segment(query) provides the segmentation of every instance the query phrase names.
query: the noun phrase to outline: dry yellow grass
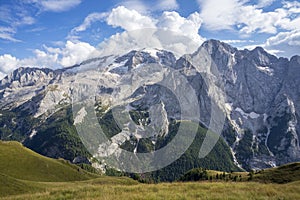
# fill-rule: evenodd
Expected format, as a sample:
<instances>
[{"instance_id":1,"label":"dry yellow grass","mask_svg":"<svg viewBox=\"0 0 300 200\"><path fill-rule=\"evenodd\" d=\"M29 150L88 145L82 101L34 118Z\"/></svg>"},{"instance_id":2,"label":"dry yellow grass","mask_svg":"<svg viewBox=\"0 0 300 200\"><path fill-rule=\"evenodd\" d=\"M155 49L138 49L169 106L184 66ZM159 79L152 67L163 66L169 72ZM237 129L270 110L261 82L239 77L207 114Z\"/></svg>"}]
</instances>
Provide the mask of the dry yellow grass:
<instances>
[{"instance_id":1,"label":"dry yellow grass","mask_svg":"<svg viewBox=\"0 0 300 200\"><path fill-rule=\"evenodd\" d=\"M103 177L94 180L77 182L53 183L40 183L39 187L43 189L39 192L14 196L3 197L3 199L87 199L98 199L109 200L128 199L132 200L149 199L167 199L218 199L266 199L300 199L300 182L296 182L285 184L266 184L254 182L204 182L172 183L150 184L141 184L126 178Z\"/></svg>"}]
</instances>

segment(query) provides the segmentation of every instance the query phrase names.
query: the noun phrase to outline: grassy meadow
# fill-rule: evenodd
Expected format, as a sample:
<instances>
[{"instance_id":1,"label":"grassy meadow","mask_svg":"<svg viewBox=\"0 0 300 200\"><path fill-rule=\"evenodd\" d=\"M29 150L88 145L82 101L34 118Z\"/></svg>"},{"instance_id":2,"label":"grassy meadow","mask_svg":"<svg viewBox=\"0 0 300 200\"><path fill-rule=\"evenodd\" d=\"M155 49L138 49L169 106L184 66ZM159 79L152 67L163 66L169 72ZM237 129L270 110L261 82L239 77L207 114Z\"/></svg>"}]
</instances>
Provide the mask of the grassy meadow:
<instances>
[{"instance_id":1,"label":"grassy meadow","mask_svg":"<svg viewBox=\"0 0 300 200\"><path fill-rule=\"evenodd\" d=\"M152 184L143 184L127 177L111 177L103 175L92 174L66 161L53 159L42 156L24 147L20 143L14 142L0 142L0 199L46 199L94 199L109 200L128 199L132 200L149 199L173 199L260 199L300 199L300 163L294 163L275 168L252 173L253 178L249 181L249 172L239 172L227 173L210 170L208 170L208 175L214 177L218 174L224 174L225 178L222 180L215 179L195 182L179 182ZM228 175L240 177L237 181L230 180Z\"/></svg>"},{"instance_id":2,"label":"grassy meadow","mask_svg":"<svg viewBox=\"0 0 300 200\"><path fill-rule=\"evenodd\" d=\"M53 199L99 199L107 200L128 199L132 200L149 199L163 199L161 200L170 199L170 200L177 199L275 199L300 199L300 181L284 184L267 184L255 182L182 182L151 184L142 184L134 181L128 178L107 177L103 177L87 181L73 182L46 183L26 182L28 191L24 191L24 194L12 195L1 193L2 199Z\"/></svg>"}]
</instances>

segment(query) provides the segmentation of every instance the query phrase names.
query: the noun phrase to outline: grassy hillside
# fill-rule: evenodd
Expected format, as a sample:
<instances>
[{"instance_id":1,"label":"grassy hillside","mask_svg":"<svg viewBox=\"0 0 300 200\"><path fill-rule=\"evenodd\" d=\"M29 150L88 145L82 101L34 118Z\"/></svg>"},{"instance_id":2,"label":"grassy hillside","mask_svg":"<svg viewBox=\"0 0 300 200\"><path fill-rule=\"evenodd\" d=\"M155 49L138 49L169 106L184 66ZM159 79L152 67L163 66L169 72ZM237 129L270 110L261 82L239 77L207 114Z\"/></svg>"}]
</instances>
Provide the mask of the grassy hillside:
<instances>
[{"instance_id":1,"label":"grassy hillside","mask_svg":"<svg viewBox=\"0 0 300 200\"><path fill-rule=\"evenodd\" d=\"M2 196L15 195L27 193L34 193L44 191L44 189L39 186L38 185L37 183L21 180L10 177L3 174L0 174L0 197Z\"/></svg>"},{"instance_id":2,"label":"grassy hillside","mask_svg":"<svg viewBox=\"0 0 300 200\"><path fill-rule=\"evenodd\" d=\"M52 159L42 156L24 147L20 143L14 142L4 142L0 141L0 199L60 199L104 199L108 200L123 199L227 199L300 199L300 181L294 181L299 179L299 169L300 163L294 163L273 169L269 169L254 173L252 181L245 181L249 176L249 172L241 172L225 173L226 177L230 175L242 174L242 181L219 181L209 180L193 182L180 182L153 184L143 184L126 177L119 177L97 176L89 173L65 161ZM274 177L282 177L295 182L283 184L266 183L261 183L261 180L271 180L275 182L282 182L281 179L271 179ZM224 174L219 171L207 170L207 175L212 176ZM194 175L193 171L203 173L203 170L193 170L189 173ZM258 179L260 182L253 182Z\"/></svg>"},{"instance_id":3,"label":"grassy hillside","mask_svg":"<svg viewBox=\"0 0 300 200\"><path fill-rule=\"evenodd\" d=\"M285 183L289 182L298 181L300 180L300 162L296 162L298 163L292 163L284 165L279 167L262 170L254 173L253 180L255 181L259 181L269 183L269 182L276 183Z\"/></svg>"},{"instance_id":4,"label":"grassy hillside","mask_svg":"<svg viewBox=\"0 0 300 200\"><path fill-rule=\"evenodd\" d=\"M0 173L4 175L12 177L18 179L36 181L49 181L53 182L64 181L74 181L85 180L96 177L96 175L87 172L76 166L71 164L64 160L57 160L45 157L38 154L24 147L20 143L16 142L6 142L0 141Z\"/></svg>"},{"instance_id":5,"label":"grassy hillside","mask_svg":"<svg viewBox=\"0 0 300 200\"><path fill-rule=\"evenodd\" d=\"M300 162L295 163L290 163L279 167L260 170L259 171L243 172L227 172L211 170L206 170L202 168L195 168L186 172L179 180L182 181L204 181L208 180L213 181L229 181L240 182L251 181L267 183L277 183L279 184L300 181Z\"/></svg>"}]
</instances>

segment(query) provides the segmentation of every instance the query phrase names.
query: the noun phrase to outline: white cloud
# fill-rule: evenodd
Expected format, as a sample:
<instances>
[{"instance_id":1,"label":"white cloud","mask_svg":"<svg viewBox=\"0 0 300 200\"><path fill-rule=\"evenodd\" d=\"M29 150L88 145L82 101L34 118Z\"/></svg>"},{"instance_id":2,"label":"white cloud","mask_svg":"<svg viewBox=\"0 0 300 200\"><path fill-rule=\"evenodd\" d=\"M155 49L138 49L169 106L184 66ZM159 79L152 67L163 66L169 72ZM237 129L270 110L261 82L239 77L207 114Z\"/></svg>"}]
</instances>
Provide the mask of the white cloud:
<instances>
[{"instance_id":1,"label":"white cloud","mask_svg":"<svg viewBox=\"0 0 300 200\"><path fill-rule=\"evenodd\" d=\"M127 0L120 2L119 6L120 5L126 7L126 8L135 10L139 12L139 13L146 14L155 11L167 11L171 10L173 11L178 9L179 7L179 5L176 0L154 0L150 1L132 0Z\"/></svg>"},{"instance_id":2,"label":"white cloud","mask_svg":"<svg viewBox=\"0 0 300 200\"><path fill-rule=\"evenodd\" d=\"M6 40L14 42L20 42L20 40L14 38L13 35L14 35L16 31L13 28L9 27L0 27L0 39Z\"/></svg>"},{"instance_id":3,"label":"white cloud","mask_svg":"<svg viewBox=\"0 0 300 200\"><path fill-rule=\"evenodd\" d=\"M285 8L292 9L295 13L295 11L298 12L300 12L295 10L298 10L300 7L300 2L298 1L283 1L283 7Z\"/></svg>"},{"instance_id":4,"label":"white cloud","mask_svg":"<svg viewBox=\"0 0 300 200\"><path fill-rule=\"evenodd\" d=\"M290 57L294 55L300 55L300 30L298 29L299 30L295 30L287 32L283 32L279 33L276 35L269 38L264 45L264 47L268 50L273 52L277 55L279 56Z\"/></svg>"},{"instance_id":5,"label":"white cloud","mask_svg":"<svg viewBox=\"0 0 300 200\"><path fill-rule=\"evenodd\" d=\"M62 58L59 63L63 66L65 67L75 65L73 64L78 64L83 61L87 59L96 54L96 48L87 43L83 42L74 43L70 41L67 41L67 42L64 49L62 51Z\"/></svg>"},{"instance_id":6,"label":"white cloud","mask_svg":"<svg viewBox=\"0 0 300 200\"><path fill-rule=\"evenodd\" d=\"M67 35L67 39L69 39L73 41L75 41L79 39L78 33L85 31L95 22L104 20L107 17L108 13L91 13L84 19L83 23L76 27L72 29L68 36Z\"/></svg>"},{"instance_id":7,"label":"white cloud","mask_svg":"<svg viewBox=\"0 0 300 200\"><path fill-rule=\"evenodd\" d=\"M76 64L80 64L81 62L90 58L96 55L98 53L97 52L96 48L87 43L79 41L75 42L69 41L67 41L63 47L57 48L50 47L44 46L42 50L37 49L34 51L35 55L35 57L25 61L30 63L31 65L45 67L53 68L64 67L68 67Z\"/></svg>"},{"instance_id":8,"label":"white cloud","mask_svg":"<svg viewBox=\"0 0 300 200\"><path fill-rule=\"evenodd\" d=\"M175 10L179 8L179 6L176 0L161 0L163 1L159 1L157 8L161 10Z\"/></svg>"},{"instance_id":9,"label":"white cloud","mask_svg":"<svg viewBox=\"0 0 300 200\"><path fill-rule=\"evenodd\" d=\"M251 40L241 40L237 39L235 40L222 40L222 42L232 44L249 43L253 43L255 41Z\"/></svg>"},{"instance_id":10,"label":"white cloud","mask_svg":"<svg viewBox=\"0 0 300 200\"><path fill-rule=\"evenodd\" d=\"M100 21L104 19L107 15L107 13L92 13L88 15L84 20L82 24L74 28L73 28L71 32L80 32L84 31L91 26L91 24L97 21Z\"/></svg>"},{"instance_id":11,"label":"white cloud","mask_svg":"<svg viewBox=\"0 0 300 200\"><path fill-rule=\"evenodd\" d=\"M255 32L268 33L274 34L277 32L276 23L278 23L284 16L285 18L285 13L275 12L269 12L265 13L262 9L258 9L257 10L255 6L242 6L240 9L240 13L239 15L235 17L239 20L236 22L243 24L241 29L239 30L241 34L245 34L247 35L251 34Z\"/></svg>"},{"instance_id":12,"label":"white cloud","mask_svg":"<svg viewBox=\"0 0 300 200\"><path fill-rule=\"evenodd\" d=\"M112 10L107 19L107 23L115 27L120 27L128 31L146 28L154 28L155 26L155 21L151 18L147 16L142 15L138 12L135 10L130 10L123 6L119 6L119 7L112 9Z\"/></svg>"},{"instance_id":13,"label":"white cloud","mask_svg":"<svg viewBox=\"0 0 300 200\"><path fill-rule=\"evenodd\" d=\"M191 14L191 15L186 18L180 16L177 12L173 11L174 12L169 12L165 11L159 19L158 24L157 22L157 27L160 28L176 32L192 39L199 43L203 40L198 33L202 23L202 19L200 17L199 13L196 12Z\"/></svg>"},{"instance_id":14,"label":"white cloud","mask_svg":"<svg viewBox=\"0 0 300 200\"><path fill-rule=\"evenodd\" d=\"M33 0L41 7L43 11L48 11L59 12L66 11L70 9L75 7L81 3L81 0L42 0L44 1L37 0Z\"/></svg>"},{"instance_id":15,"label":"white cloud","mask_svg":"<svg viewBox=\"0 0 300 200\"><path fill-rule=\"evenodd\" d=\"M6 4L0 5L0 22L2 22L2 26L0 26L0 39L9 41L14 42L20 42L20 40L16 39L14 36L16 33L19 27L26 25L30 25L34 24L36 20L31 16L27 9L27 7L21 7L17 2L16 5L12 6L4 5Z\"/></svg>"},{"instance_id":16,"label":"white cloud","mask_svg":"<svg viewBox=\"0 0 300 200\"><path fill-rule=\"evenodd\" d=\"M186 18L180 16L177 12L173 11L171 12L167 11L163 12L161 16L157 19L141 14L135 10L126 9L123 5L113 9L111 13L109 14L107 19L107 23L115 27L121 27L127 31L138 30L148 28L156 29L155 28L167 30L172 31L195 40L195 42L200 42L203 40L198 33L202 23L202 20L198 12L193 13Z\"/></svg>"},{"instance_id":17,"label":"white cloud","mask_svg":"<svg viewBox=\"0 0 300 200\"><path fill-rule=\"evenodd\" d=\"M269 6L273 4L276 0L259 0L257 6L255 7L261 8Z\"/></svg>"},{"instance_id":18,"label":"white cloud","mask_svg":"<svg viewBox=\"0 0 300 200\"><path fill-rule=\"evenodd\" d=\"M198 0L200 7L201 11L200 14L202 19L203 19L205 26L209 29L213 30L217 30L232 29L232 25L236 24L237 20L235 16L235 12L239 10L239 9L242 5L242 3L237 0L223 0L221 4L219 0Z\"/></svg>"},{"instance_id":19,"label":"white cloud","mask_svg":"<svg viewBox=\"0 0 300 200\"><path fill-rule=\"evenodd\" d=\"M274 1L272 0L264 0L260 1L257 5L249 5L247 0L224 0L221 5L218 0L198 0L200 6L201 12L200 14L203 19L203 22L207 29L212 30L237 29L242 35L246 36L257 32L261 33L265 33L276 34L280 28L281 29L292 30L297 28L297 24L299 24L300 19L294 19L295 15L300 13L300 2L283 2L283 7L276 9L273 11L267 11L267 12L260 8L264 6L269 5Z\"/></svg>"},{"instance_id":20,"label":"white cloud","mask_svg":"<svg viewBox=\"0 0 300 200\"><path fill-rule=\"evenodd\" d=\"M5 55L0 55L0 72L3 74L7 74L9 73L16 68L19 61L17 58L12 56L13 55L7 54L3 54Z\"/></svg>"},{"instance_id":21,"label":"white cloud","mask_svg":"<svg viewBox=\"0 0 300 200\"><path fill-rule=\"evenodd\" d=\"M148 12L152 7L146 4L140 0L124 0L126 1L123 1L118 5L122 6L126 7L126 8L138 11L140 13L144 13L142 14L148 13Z\"/></svg>"},{"instance_id":22,"label":"white cloud","mask_svg":"<svg viewBox=\"0 0 300 200\"><path fill-rule=\"evenodd\" d=\"M8 54L0 55L0 80L4 76L10 73L15 69L22 66L31 67L45 67L54 69L58 68L71 66L76 64L80 64L81 62L93 57L96 57L99 53L96 48L87 43L78 41L76 42L67 41L63 47L57 48L50 47L44 46L42 50L38 49L34 49L34 57L22 59L18 59L13 56Z\"/></svg>"},{"instance_id":23,"label":"white cloud","mask_svg":"<svg viewBox=\"0 0 300 200\"><path fill-rule=\"evenodd\" d=\"M80 4L82 0L24 0L22 1L17 1L10 4L6 4L4 3L0 5L0 21L4 23L0 29L0 39L9 41L14 42L19 42L21 41L13 37L17 32L20 27L36 23L36 18L35 20L36 15L40 12L48 11L59 12L65 11L70 9Z\"/></svg>"},{"instance_id":24,"label":"white cloud","mask_svg":"<svg viewBox=\"0 0 300 200\"><path fill-rule=\"evenodd\" d=\"M112 54L122 54L134 49L149 48L156 48L169 50L179 55L186 53L191 53L197 49L203 41L203 38L198 34L202 21L198 12L196 12L185 18L181 16L175 11L170 12L166 11L162 13L161 17L155 18L140 14L140 13L135 10L128 9L123 6L120 6L112 10L107 19L107 23L115 27L120 27L126 30L122 33L117 33L100 45L103 54L107 55Z\"/></svg>"},{"instance_id":25,"label":"white cloud","mask_svg":"<svg viewBox=\"0 0 300 200\"><path fill-rule=\"evenodd\" d=\"M100 44L99 47L102 56L109 55L121 55L127 53L132 50L137 50L147 48L156 49L162 49L173 52L177 57L184 55L183 54L192 53L201 45L190 38L182 35L182 34L168 30L159 29L155 28L156 29L144 29L132 31L125 31L121 33L118 33L112 36L108 39Z\"/></svg>"}]
</instances>

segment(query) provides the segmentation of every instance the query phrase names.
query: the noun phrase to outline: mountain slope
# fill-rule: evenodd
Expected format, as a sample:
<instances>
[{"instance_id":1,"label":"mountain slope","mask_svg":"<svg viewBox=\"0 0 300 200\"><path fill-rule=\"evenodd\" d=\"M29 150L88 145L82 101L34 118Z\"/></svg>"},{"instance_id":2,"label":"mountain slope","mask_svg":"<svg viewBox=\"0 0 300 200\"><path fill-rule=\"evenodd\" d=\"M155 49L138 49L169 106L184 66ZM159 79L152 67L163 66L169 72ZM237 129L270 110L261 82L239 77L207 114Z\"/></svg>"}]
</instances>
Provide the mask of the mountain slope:
<instances>
[{"instance_id":1,"label":"mountain slope","mask_svg":"<svg viewBox=\"0 0 300 200\"><path fill-rule=\"evenodd\" d=\"M299 162L297 163L291 163L274 168L262 170L256 172L253 178L254 181L258 181L266 183L286 183L290 182L299 181L300 179L300 164Z\"/></svg>"},{"instance_id":2,"label":"mountain slope","mask_svg":"<svg viewBox=\"0 0 300 200\"><path fill-rule=\"evenodd\" d=\"M97 175L89 173L74 165L70 164L66 161L62 160L57 160L45 157L38 154L24 147L18 142L6 142L0 141L0 174L8 176L18 179L34 181L54 182L65 181L74 181L85 180L97 177Z\"/></svg>"},{"instance_id":3,"label":"mountain slope","mask_svg":"<svg viewBox=\"0 0 300 200\"><path fill-rule=\"evenodd\" d=\"M27 193L31 193L44 191L44 189L42 189L35 184L34 184L30 182L13 178L9 176L4 175L0 173L0 197L5 197L5 196L22 194Z\"/></svg>"}]
</instances>

